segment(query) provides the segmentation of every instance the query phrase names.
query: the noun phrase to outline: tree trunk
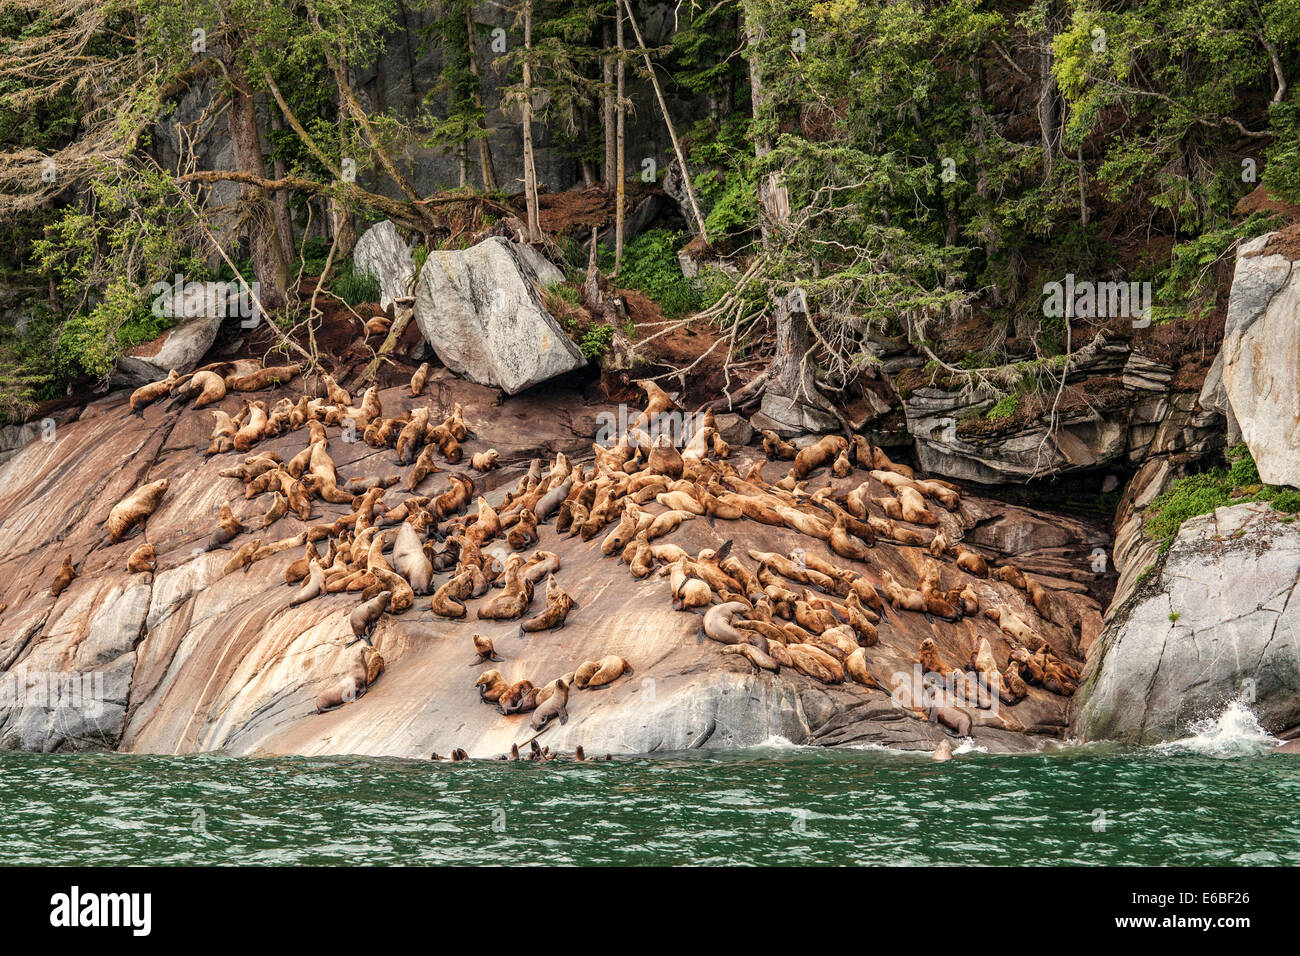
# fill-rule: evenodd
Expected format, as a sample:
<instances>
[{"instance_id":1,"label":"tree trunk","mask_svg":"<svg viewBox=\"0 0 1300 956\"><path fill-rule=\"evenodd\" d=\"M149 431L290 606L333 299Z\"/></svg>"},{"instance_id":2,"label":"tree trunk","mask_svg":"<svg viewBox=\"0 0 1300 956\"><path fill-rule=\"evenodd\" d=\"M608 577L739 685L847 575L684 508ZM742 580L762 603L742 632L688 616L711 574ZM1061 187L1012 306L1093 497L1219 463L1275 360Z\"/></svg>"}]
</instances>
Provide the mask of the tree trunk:
<instances>
[{"instance_id":1,"label":"tree trunk","mask_svg":"<svg viewBox=\"0 0 1300 956\"><path fill-rule=\"evenodd\" d=\"M264 189L251 185L244 188L245 203L248 211L247 228L254 276L259 285L260 301L267 310L277 310L285 305L289 280L288 267L276 226L276 215ZM228 123L236 168L265 179L266 171L255 105L234 48L228 45L223 57L230 83L230 99Z\"/></svg>"},{"instance_id":2,"label":"tree trunk","mask_svg":"<svg viewBox=\"0 0 1300 956\"><path fill-rule=\"evenodd\" d=\"M630 5L630 0L620 0L625 5L628 22L632 28L636 41L642 52L644 63L672 143L673 149L681 170L682 180L691 210L696 222L699 237L707 244L709 240L703 216L700 211L686 159L677 137L668 109L667 104Z\"/></svg>"},{"instance_id":3,"label":"tree trunk","mask_svg":"<svg viewBox=\"0 0 1300 956\"><path fill-rule=\"evenodd\" d=\"M480 84L474 26L472 19L472 5L467 5L465 11L470 71L474 79L473 88L473 95L476 108L483 117L486 133L486 118ZM477 137L479 160L484 191L491 192L497 190L497 180L488 135Z\"/></svg>"},{"instance_id":4,"label":"tree trunk","mask_svg":"<svg viewBox=\"0 0 1300 956\"><path fill-rule=\"evenodd\" d=\"M625 162L625 74L623 18L621 2L616 4L616 43L618 54L616 64L616 121L615 196L615 258L613 275L617 276L620 272L623 249L625 206L625 181L626 177Z\"/></svg>"},{"instance_id":5,"label":"tree trunk","mask_svg":"<svg viewBox=\"0 0 1300 956\"><path fill-rule=\"evenodd\" d=\"M290 208L290 196L288 190L278 190L274 197L277 230L286 264L293 264L296 260L296 251L294 247L294 233ZM273 106L269 109L271 128L278 132L284 129L283 118L277 107ZM287 174L283 161L277 157L273 163L274 178L281 179Z\"/></svg>"},{"instance_id":6,"label":"tree trunk","mask_svg":"<svg viewBox=\"0 0 1300 956\"><path fill-rule=\"evenodd\" d=\"M615 89L614 88L614 57L607 53L602 59L602 74L603 82L602 105L605 157L603 172L603 179L607 192L613 196L615 189L617 162ZM606 22L603 28L603 47L608 51L614 43L611 26Z\"/></svg>"},{"instance_id":7,"label":"tree trunk","mask_svg":"<svg viewBox=\"0 0 1300 956\"><path fill-rule=\"evenodd\" d=\"M541 237L532 132L532 102L531 65L527 54L532 51L532 0L524 0L524 39L526 55L522 66L522 81L523 89L522 112L524 180L528 240L536 243Z\"/></svg>"},{"instance_id":8,"label":"tree trunk","mask_svg":"<svg viewBox=\"0 0 1300 956\"><path fill-rule=\"evenodd\" d=\"M776 339L774 356L765 374L767 382L762 404L762 412L777 422L797 431L833 429L840 421L830 413L830 404L817 389L810 352L812 339L808 324L806 295L787 295L774 295L772 302ZM790 217L788 193L778 173L772 172L758 184L760 231L764 248L770 254L779 254ZM744 24L750 46L749 61L752 112L756 122L761 120L770 108L769 97L763 82L760 46L765 36L758 17L750 15L752 6L746 3ZM771 144L764 135L754 137L756 159L771 153Z\"/></svg>"}]
</instances>

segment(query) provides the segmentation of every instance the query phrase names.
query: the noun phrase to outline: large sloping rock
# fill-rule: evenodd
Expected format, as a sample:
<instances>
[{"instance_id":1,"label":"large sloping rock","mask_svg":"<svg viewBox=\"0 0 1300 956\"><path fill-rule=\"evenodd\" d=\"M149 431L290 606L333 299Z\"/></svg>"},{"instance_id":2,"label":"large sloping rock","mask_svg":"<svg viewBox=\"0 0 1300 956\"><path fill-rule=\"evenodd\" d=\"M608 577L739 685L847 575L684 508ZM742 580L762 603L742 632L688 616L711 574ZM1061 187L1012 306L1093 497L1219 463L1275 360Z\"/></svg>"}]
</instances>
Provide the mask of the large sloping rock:
<instances>
[{"instance_id":1,"label":"large sloping rock","mask_svg":"<svg viewBox=\"0 0 1300 956\"><path fill-rule=\"evenodd\" d=\"M380 288L380 308L385 309L397 299L410 295L410 284L415 268L411 247L401 236L396 226L390 221L384 220L366 230L358 240L353 252L354 266L357 272L369 275L378 281Z\"/></svg>"},{"instance_id":2,"label":"large sloping rock","mask_svg":"<svg viewBox=\"0 0 1300 956\"><path fill-rule=\"evenodd\" d=\"M589 753L679 750L699 741L716 748L754 745L779 736L798 743L934 748L944 731L893 706L887 693L853 684L827 686L787 669L762 674L701 636L699 613L673 611L666 577L634 578L617 556L603 556L600 536L586 542L543 523L537 545L560 556L557 580L579 603L563 630L521 635L518 622L477 619L485 597L474 599L463 622L437 618L423 594L405 614L384 616L372 637L388 668L363 698L328 714L314 714L315 695L336 685L358 650L345 647L357 593L333 593L293 608L284 569L302 554L301 544L257 562L248 572L223 572L232 549L204 550L223 501L252 527L269 506L269 496L246 501L240 481L219 474L243 454L203 456L211 431L211 411L157 403L132 416L120 391L59 426L55 442L32 441L0 469L0 676L13 690L0 698L0 746L38 750L107 748L140 753L324 754L351 753L422 758L463 746L473 757L493 757L534 736L526 716L506 718L477 699L470 638L476 631L494 639L504 676L546 682L590 658L619 653L636 671L605 688L572 694L568 723L547 729L543 742L563 751L582 743ZM497 506L536 458L564 454L589 465L598 418L613 407L586 404L557 388L510 399L439 369L424 396L416 398L405 385L380 391L384 415L399 416L423 404L461 404L470 429L464 454L498 448L502 467L473 477L477 491ZM1061 602L1082 598L1068 578L1071 568L1083 572L1095 540L1078 524L969 496L957 511L938 515L948 532L995 558L1006 555L1048 584ZM995 624L980 615L949 624L890 609L880 623L880 643L869 649L871 667L882 678L911 674L921 641L934 636L945 659L961 663L984 637L1004 663L1008 649ZM1065 731L1067 700L1036 687L1016 706L976 714L975 742L994 750L1032 749ZM747 549L790 551L793 546L841 564L823 542L756 522L688 520L667 539L693 553L734 540L734 552L752 568ZM103 517L134 486L166 477L171 485L144 528L116 545L103 540ZM401 472L390 449L347 441L330 425L329 450L343 479ZM233 542L282 540L347 514L351 505L316 501L306 523L291 512ZM858 570L917 581L927 554L881 541ZM1026 595L998 579L977 579L946 565L947 584L969 582L982 598L1034 620ZM52 708L26 690L52 675L58 680L91 680L91 707ZM1072 660L1084 633L1074 612L1038 626L1061 655ZM308 434L298 429L258 445L287 459L305 447ZM146 539L159 556L155 573L127 571L127 556ZM74 556L79 576L56 598L48 586L65 553ZM753 447L734 449L732 461L742 473L762 454ZM428 478L420 492L436 496L449 486L446 471ZM292 385L259 394L268 403L295 395ZM861 470L836 482L840 494L868 477ZM216 407L233 414L244 399L232 393ZM407 495L399 484L387 493L394 507Z\"/></svg>"},{"instance_id":3,"label":"large sloping rock","mask_svg":"<svg viewBox=\"0 0 1300 956\"><path fill-rule=\"evenodd\" d=\"M548 379L583 367L586 359L542 305L541 290L545 283L520 246L494 236L466 250L431 252L420 273L416 289L415 315L422 334L448 369L479 384L497 387L512 395Z\"/></svg>"},{"instance_id":4,"label":"large sloping rock","mask_svg":"<svg viewBox=\"0 0 1300 956\"><path fill-rule=\"evenodd\" d=\"M1267 483L1300 486L1300 269L1286 256L1257 254L1268 244L1271 234L1241 245L1225 322L1225 334L1221 352L1223 389L1262 478Z\"/></svg>"},{"instance_id":5,"label":"large sloping rock","mask_svg":"<svg viewBox=\"0 0 1300 956\"><path fill-rule=\"evenodd\" d=\"M1300 530L1263 504L1248 502L1185 522L1164 561L1132 585L1103 635L1076 699L1072 726L1084 740L1113 739L1137 744L1184 737L1193 722L1218 712L1227 700L1242 699L1249 703L1266 729L1277 734L1300 725L1300 602L1292 602L1300 572Z\"/></svg>"}]
</instances>

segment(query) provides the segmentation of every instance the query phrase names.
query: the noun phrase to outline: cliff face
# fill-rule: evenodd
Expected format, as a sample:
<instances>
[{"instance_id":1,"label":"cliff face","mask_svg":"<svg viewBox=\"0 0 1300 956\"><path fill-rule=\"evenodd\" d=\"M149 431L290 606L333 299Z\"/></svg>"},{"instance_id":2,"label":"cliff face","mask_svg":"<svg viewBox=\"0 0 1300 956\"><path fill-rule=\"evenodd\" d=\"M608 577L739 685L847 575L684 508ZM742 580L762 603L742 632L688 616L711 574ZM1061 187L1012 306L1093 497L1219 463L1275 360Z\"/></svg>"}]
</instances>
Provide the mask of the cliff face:
<instances>
[{"instance_id":1,"label":"cliff face","mask_svg":"<svg viewBox=\"0 0 1300 956\"><path fill-rule=\"evenodd\" d=\"M1193 721L1217 713L1228 700L1239 698L1251 706L1267 731L1287 738L1300 730L1300 631L1292 596L1300 575L1300 535L1290 517L1277 514L1265 503L1240 503L1185 522L1165 554L1143 531L1144 511L1178 476L1167 458L1145 461L1128 484L1116 520L1114 559L1119 578L1104 633L1091 654L1085 681L1075 698L1072 729L1083 738L1148 743L1185 735ZM1203 384L1197 408L1226 415L1230 441L1245 440L1265 482L1292 483L1300 472L1300 452L1293 438L1300 392L1296 378L1299 343L1295 261L1273 251L1281 234L1271 234L1241 246L1228 307L1223 349Z\"/></svg>"},{"instance_id":2,"label":"cliff face","mask_svg":"<svg viewBox=\"0 0 1300 956\"><path fill-rule=\"evenodd\" d=\"M0 744L34 750L113 748L130 752L349 753L419 757L460 747L479 757L493 756L534 735L524 716L504 717L477 699L471 634L493 636L505 677L544 683L591 659L618 653L635 671L605 688L572 692L568 723L545 731L551 748L630 752L755 744L776 735L798 742L934 747L942 731L897 709L887 693L853 684L825 685L794 671L760 672L701 636L699 613L672 610L665 577L633 578L617 557L543 524L538 547L560 555L558 581L579 603L563 630L520 636L517 622L477 621L475 600L463 624L436 617L423 596L404 614L383 616L373 639L387 670L359 701L322 715L313 713L316 694L337 684L358 650L344 648L357 594L329 594L292 609L284 569L304 551L300 545L227 574L231 550L203 551L225 500L252 530L232 542L281 540L349 511L318 501L308 524L290 512L264 531L255 529L271 498L243 499L241 482L218 473L245 456L235 453L203 458L213 417L208 412L156 404L133 417L119 392L57 426L54 442L30 442L0 469L0 681ZM1001 605L1032 621L1062 659L1076 662L1101 628L1088 557L1104 540L1082 524L965 495L957 512L934 508L947 535L963 539L993 562L1011 559L1050 589L1060 624L1039 619L1024 593L996 579L976 579L945 562L942 585L973 584L983 606ZM531 393L497 404L499 393L441 374L418 400L402 387L380 393L386 416L426 402L444 410L460 401L471 430L465 453L497 448L504 467L487 475L471 474L478 489L496 504L536 456L549 459L558 451L589 461L599 406L584 405L573 392ZM914 587L927 553L879 541L865 563L834 556L820 540L758 523L696 517L665 539L693 553L729 540L743 561L748 548L784 552L797 546L876 580L883 569ZM932 636L951 667L964 664L983 636L1004 666L1009 648L995 624L981 615L952 623L887 608L867 660L882 684L893 674L911 675L921 640ZM1067 699L1033 686L1025 701L996 713L974 711L976 741L998 751L1031 747L1065 729ZM105 516L131 489L166 476L170 488L143 531L114 546L103 540ZM342 478L405 473L391 449L344 443L331 426L329 448ZM32 689L43 680L67 682L85 677L97 706L36 698ZM305 428L258 445L288 459L307 445ZM146 540L158 553L156 572L128 573L127 556ZM48 587L65 554L71 554L78 577L56 598ZM867 479L864 471L834 481L823 468L812 481L846 490ZM732 461L741 474L762 451L746 447ZM298 394L301 379L282 390L257 394L266 401ZM431 477L420 492L435 495L446 486L446 473ZM407 496L397 484L384 499L393 507ZM232 394L219 406L234 414L240 401Z\"/></svg>"}]
</instances>

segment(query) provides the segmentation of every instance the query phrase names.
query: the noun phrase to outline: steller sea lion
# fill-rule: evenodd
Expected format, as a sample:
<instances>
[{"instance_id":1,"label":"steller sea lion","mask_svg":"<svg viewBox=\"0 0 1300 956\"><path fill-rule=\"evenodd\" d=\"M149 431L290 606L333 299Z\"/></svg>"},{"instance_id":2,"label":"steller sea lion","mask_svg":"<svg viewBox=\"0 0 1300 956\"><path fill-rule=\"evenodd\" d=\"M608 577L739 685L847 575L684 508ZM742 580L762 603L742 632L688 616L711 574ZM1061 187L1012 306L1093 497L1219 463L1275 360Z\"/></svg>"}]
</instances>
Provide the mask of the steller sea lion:
<instances>
[{"instance_id":1,"label":"steller sea lion","mask_svg":"<svg viewBox=\"0 0 1300 956\"><path fill-rule=\"evenodd\" d=\"M792 472L797 481L806 478L812 471L831 462L848 447L848 440L838 435L829 435L797 452L794 461Z\"/></svg>"},{"instance_id":2,"label":"steller sea lion","mask_svg":"<svg viewBox=\"0 0 1300 956\"><path fill-rule=\"evenodd\" d=\"M393 595L392 591L384 590L372 598L360 604L349 616L349 624L354 637L349 646L363 640L370 645L370 636L379 618L388 608Z\"/></svg>"},{"instance_id":3,"label":"steller sea lion","mask_svg":"<svg viewBox=\"0 0 1300 956\"><path fill-rule=\"evenodd\" d=\"M479 688L480 700L484 702L495 703L509 690L510 686L498 670L492 669L480 674L474 685Z\"/></svg>"},{"instance_id":4,"label":"steller sea lion","mask_svg":"<svg viewBox=\"0 0 1300 956\"><path fill-rule=\"evenodd\" d=\"M535 697L532 693L535 689L533 684L528 678L512 683L497 701L500 712L504 714L520 713L535 707ZM533 706L527 706L530 702Z\"/></svg>"},{"instance_id":5,"label":"steller sea lion","mask_svg":"<svg viewBox=\"0 0 1300 956\"><path fill-rule=\"evenodd\" d=\"M135 549L128 558L127 568L130 573L151 572L156 569L156 554L152 545L146 542Z\"/></svg>"},{"instance_id":6,"label":"steller sea lion","mask_svg":"<svg viewBox=\"0 0 1300 956\"><path fill-rule=\"evenodd\" d=\"M64 559L60 568L52 580L49 589L51 594L56 598L67 588L77 575L72 563L71 555L67 554Z\"/></svg>"},{"instance_id":7,"label":"steller sea lion","mask_svg":"<svg viewBox=\"0 0 1300 956\"><path fill-rule=\"evenodd\" d=\"M1017 567L1008 564L1000 567L993 571L993 576L997 579L1006 582L1023 591L1028 591L1028 582L1024 575Z\"/></svg>"},{"instance_id":8,"label":"steller sea lion","mask_svg":"<svg viewBox=\"0 0 1300 956\"><path fill-rule=\"evenodd\" d=\"M429 363L427 362L421 364L412 376L410 382L411 395L416 397L420 396L424 388L430 369Z\"/></svg>"},{"instance_id":9,"label":"steller sea lion","mask_svg":"<svg viewBox=\"0 0 1300 956\"><path fill-rule=\"evenodd\" d=\"M595 672L586 680L585 689L592 689L610 684L625 674L632 675L633 667L622 657L615 655L610 655L598 660Z\"/></svg>"},{"instance_id":10,"label":"steller sea lion","mask_svg":"<svg viewBox=\"0 0 1300 956\"><path fill-rule=\"evenodd\" d=\"M960 707L950 707L941 706L927 708L927 717L933 722L937 722L954 732L957 736L964 737L970 736L973 721L969 713Z\"/></svg>"},{"instance_id":11,"label":"steller sea lion","mask_svg":"<svg viewBox=\"0 0 1300 956\"><path fill-rule=\"evenodd\" d=\"M476 666L487 661L498 662L505 660L496 653L491 639L478 634L473 634L472 641L477 657L469 666Z\"/></svg>"},{"instance_id":12,"label":"steller sea lion","mask_svg":"<svg viewBox=\"0 0 1300 956\"><path fill-rule=\"evenodd\" d=\"M491 449L487 452L475 453L471 455L471 468L480 472L487 472L499 467L499 452L495 449Z\"/></svg>"},{"instance_id":13,"label":"steller sea lion","mask_svg":"<svg viewBox=\"0 0 1300 956\"><path fill-rule=\"evenodd\" d=\"M568 719L567 706L569 691L569 684L562 678L557 681L554 692L542 702L534 712L530 720L531 726L536 730L541 731L548 725L550 721L558 717L561 724L566 724Z\"/></svg>"},{"instance_id":14,"label":"steller sea lion","mask_svg":"<svg viewBox=\"0 0 1300 956\"><path fill-rule=\"evenodd\" d=\"M143 407L168 394L177 383L179 376L175 369L171 369L167 378L140 387L133 392L129 400L129 409L131 413L136 414L142 413Z\"/></svg>"},{"instance_id":15,"label":"steller sea lion","mask_svg":"<svg viewBox=\"0 0 1300 956\"><path fill-rule=\"evenodd\" d=\"M769 460L792 460L796 458L798 452L793 444L783 439L772 430L762 430L762 447Z\"/></svg>"},{"instance_id":16,"label":"steller sea lion","mask_svg":"<svg viewBox=\"0 0 1300 956\"><path fill-rule=\"evenodd\" d=\"M112 542L116 543L122 540L130 530L147 519L156 510L169 486L169 479L163 478L137 488L110 510L107 522L107 531Z\"/></svg>"},{"instance_id":17,"label":"steller sea lion","mask_svg":"<svg viewBox=\"0 0 1300 956\"><path fill-rule=\"evenodd\" d=\"M934 639L927 637L922 641L917 658L922 668L922 674L933 672L945 676L949 673L949 669L945 664L939 653Z\"/></svg>"},{"instance_id":18,"label":"steller sea lion","mask_svg":"<svg viewBox=\"0 0 1300 956\"><path fill-rule=\"evenodd\" d=\"M556 585L553 574L548 576L548 581L546 595L547 605L543 612L521 624L521 633L529 633L552 629L558 630L564 626L568 613L577 606L571 597Z\"/></svg>"},{"instance_id":19,"label":"steller sea lion","mask_svg":"<svg viewBox=\"0 0 1300 956\"><path fill-rule=\"evenodd\" d=\"M775 673L779 671L781 665L778 661L752 644L742 643L722 647L719 653L734 655L743 657L757 668Z\"/></svg>"},{"instance_id":20,"label":"steller sea lion","mask_svg":"<svg viewBox=\"0 0 1300 956\"><path fill-rule=\"evenodd\" d=\"M317 559L313 558L309 560L309 569L305 583L289 602L289 607L294 607L313 599L323 593L325 584L325 575Z\"/></svg>"}]
</instances>

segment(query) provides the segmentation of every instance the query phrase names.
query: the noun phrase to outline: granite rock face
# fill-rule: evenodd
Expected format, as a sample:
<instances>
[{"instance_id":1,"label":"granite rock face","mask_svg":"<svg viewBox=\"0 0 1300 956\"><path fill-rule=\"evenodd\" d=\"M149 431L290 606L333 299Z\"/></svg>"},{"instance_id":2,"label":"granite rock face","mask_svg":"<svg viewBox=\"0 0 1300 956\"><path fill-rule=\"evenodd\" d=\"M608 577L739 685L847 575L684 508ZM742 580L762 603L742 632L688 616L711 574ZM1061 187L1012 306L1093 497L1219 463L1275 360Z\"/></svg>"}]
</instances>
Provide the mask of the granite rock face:
<instances>
[{"instance_id":1,"label":"granite rock face","mask_svg":"<svg viewBox=\"0 0 1300 956\"><path fill-rule=\"evenodd\" d=\"M1300 602L1292 601L1300 574L1300 530L1263 504L1249 502L1186 521L1162 562L1117 594L1117 604L1074 702L1073 729L1085 740L1108 739L1143 744L1184 737L1193 721L1215 715L1228 700L1239 699L1249 704L1266 730L1276 734L1300 725Z\"/></svg>"},{"instance_id":2,"label":"granite rock face","mask_svg":"<svg viewBox=\"0 0 1300 956\"><path fill-rule=\"evenodd\" d=\"M397 299L408 296L415 267L411 249L392 222L385 220L366 230L358 240L353 252L353 260L357 271L371 276L379 282L381 292L380 307L386 309Z\"/></svg>"},{"instance_id":3,"label":"granite rock face","mask_svg":"<svg viewBox=\"0 0 1300 956\"><path fill-rule=\"evenodd\" d=\"M1280 254L1258 255L1271 237L1271 233L1244 244L1239 251L1225 324L1224 339L1220 354L1223 392L1265 483L1300 486L1300 272L1295 263Z\"/></svg>"},{"instance_id":4,"label":"granite rock face","mask_svg":"<svg viewBox=\"0 0 1300 956\"><path fill-rule=\"evenodd\" d=\"M759 672L702 636L699 613L673 610L665 577L633 578L617 556L603 556L599 540L560 536L546 523L537 546L560 556L557 580L579 603L563 630L522 635L517 621L477 620L478 599L459 623L434 616L424 595L403 615L384 615L373 636L387 669L362 698L328 714L314 713L315 696L338 683L358 650L345 647L357 594L332 593L292 608L284 571L303 551L301 544L227 574L230 547L205 550L223 501L253 528L270 499L245 499L240 481L219 476L240 454L206 456L211 412L155 402L136 417L120 391L91 405L58 429L55 442L31 441L0 472L0 746L42 751L104 749L146 753L359 754L423 758L463 746L473 757L493 757L534 735L526 716L506 718L477 698L470 637L477 631L494 639L504 677L545 683L589 659L618 653L635 671L604 688L572 692L568 723L551 725L542 741L562 751L581 744L592 754L739 747L781 738L800 744L866 745L933 750L944 730L895 707L887 693L856 684L824 685L793 671ZM431 401L440 415L459 402L471 430L464 454L497 448L502 468L473 476L477 492L496 505L537 457L589 461L602 407L555 388L501 401L498 392L437 369L418 400L403 386L380 391L385 416ZM1011 559L1050 588L1064 613L1037 625L1063 658L1073 660L1099 609L1082 591L1095 534L1076 522L966 495L959 510L938 515L950 537L965 539L993 562ZM979 615L951 624L888 609L869 658L874 674L910 676L922 639L934 637L943 656L958 666L985 637L1002 663L1008 650L995 624ZM1036 687L1016 706L976 714L975 741L993 751L1032 749L1052 744L1065 730L1068 700ZM750 521L709 523L703 516L686 522L667 539L693 553L733 540L734 553L799 548L843 564L821 541ZM171 484L145 527L115 545L104 540L104 517L132 489L165 476ZM393 449L345 442L331 427L328 446L342 479L394 472ZM307 523L292 512L239 539L284 540L346 514L350 506L317 501ZM861 570L887 569L901 580L917 581L926 553L881 541ZM997 579L968 579L982 597L1036 620L1024 593ZM299 430L258 445L287 459L301 450L308 436ZM128 572L127 556L146 540L158 555L155 572ZM66 553L79 574L57 598L48 586ZM761 450L733 448L733 463L743 473ZM420 493L439 495L449 484L446 472L430 477ZM258 394L269 403L296 394L287 386ZM965 573L945 563L946 586L966 581ZM231 395L217 407L234 413L243 398ZM839 480L841 491L866 479L861 472ZM396 485L386 499L396 506L406 494Z\"/></svg>"},{"instance_id":5,"label":"granite rock face","mask_svg":"<svg viewBox=\"0 0 1300 956\"><path fill-rule=\"evenodd\" d=\"M536 254L500 237L491 237L466 250L431 252L420 273L416 289L415 318L423 335L448 369L476 383L500 388L510 395L584 366L584 356L542 305L541 290L545 284L530 261Z\"/></svg>"}]
</instances>

